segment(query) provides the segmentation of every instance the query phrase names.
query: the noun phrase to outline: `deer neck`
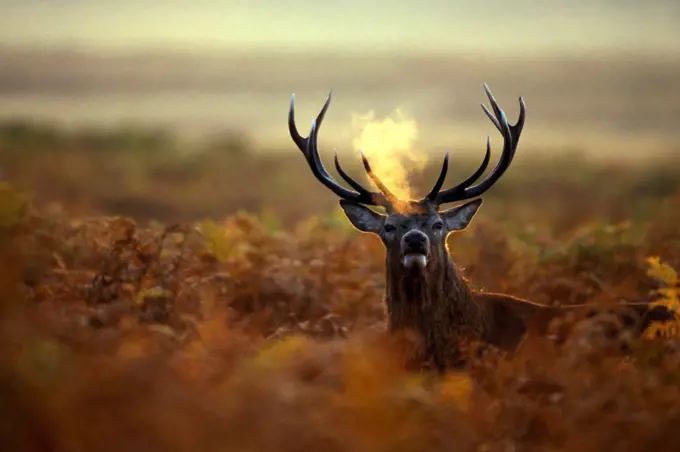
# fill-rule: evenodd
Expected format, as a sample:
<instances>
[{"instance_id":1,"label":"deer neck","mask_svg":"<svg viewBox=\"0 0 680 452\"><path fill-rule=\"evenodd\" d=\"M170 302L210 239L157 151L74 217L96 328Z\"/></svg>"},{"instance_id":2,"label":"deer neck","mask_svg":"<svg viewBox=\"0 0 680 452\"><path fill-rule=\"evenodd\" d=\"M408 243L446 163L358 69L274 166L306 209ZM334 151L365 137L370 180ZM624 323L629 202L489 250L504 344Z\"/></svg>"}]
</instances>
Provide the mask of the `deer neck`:
<instances>
[{"instance_id":1,"label":"deer neck","mask_svg":"<svg viewBox=\"0 0 680 452\"><path fill-rule=\"evenodd\" d=\"M421 272L407 271L398 262L390 261L388 256L386 276L386 296L388 320L388 326L391 331L409 329L424 332L428 330L433 321L442 322L453 327L458 324L477 323L481 313L466 283L456 270L455 265L445 250L441 259Z\"/></svg>"}]
</instances>

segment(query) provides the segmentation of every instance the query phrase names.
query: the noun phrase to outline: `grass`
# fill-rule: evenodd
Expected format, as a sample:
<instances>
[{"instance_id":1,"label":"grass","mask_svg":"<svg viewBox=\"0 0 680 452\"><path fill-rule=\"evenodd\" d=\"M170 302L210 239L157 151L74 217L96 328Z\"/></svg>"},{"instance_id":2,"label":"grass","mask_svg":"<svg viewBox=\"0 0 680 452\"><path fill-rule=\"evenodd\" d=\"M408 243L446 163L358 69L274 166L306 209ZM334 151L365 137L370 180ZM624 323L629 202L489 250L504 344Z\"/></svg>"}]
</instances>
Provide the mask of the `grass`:
<instances>
[{"instance_id":1,"label":"grass","mask_svg":"<svg viewBox=\"0 0 680 452\"><path fill-rule=\"evenodd\" d=\"M450 373L443 379L404 370L403 353L408 340L383 335L384 250L378 240L352 230L338 212L336 200L313 180L297 151L271 155L253 153L233 139L188 150L168 136L145 132L65 132L45 126L12 124L0 129L0 160L6 182L0 193L0 442L5 450L98 451L300 450L409 451L677 450L680 445L680 348L671 325L664 326L665 337L634 339L604 314L586 320L571 316L553 325L547 335L531 334L514 356L492 351L471 361L468 369ZM675 306L680 255L678 176L671 161L653 161L642 167L597 163L566 155L542 161L519 161L485 199L484 206L467 232L450 236L450 251L474 286L503 291L546 303L646 301ZM414 184L426 188L438 168L433 165ZM475 163L465 161L448 180L464 175Z\"/></svg>"}]
</instances>

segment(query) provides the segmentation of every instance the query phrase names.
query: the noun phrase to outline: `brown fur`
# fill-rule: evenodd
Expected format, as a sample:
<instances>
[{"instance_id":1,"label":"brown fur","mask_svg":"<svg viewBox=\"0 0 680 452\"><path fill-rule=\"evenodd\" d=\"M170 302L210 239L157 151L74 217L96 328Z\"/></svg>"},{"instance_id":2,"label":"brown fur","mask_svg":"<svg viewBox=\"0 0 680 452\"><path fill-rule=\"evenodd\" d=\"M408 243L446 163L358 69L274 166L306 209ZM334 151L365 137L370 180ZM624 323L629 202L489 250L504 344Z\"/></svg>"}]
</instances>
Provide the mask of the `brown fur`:
<instances>
[{"instance_id":1,"label":"brown fur","mask_svg":"<svg viewBox=\"0 0 680 452\"><path fill-rule=\"evenodd\" d=\"M406 330L415 332L422 343L422 355L425 360L432 360L437 368L443 369L448 361L457 360L456 351L450 348L450 344L454 336L462 335L470 338L483 339L489 328L487 314L483 306L476 301L465 282L458 275L450 259L431 272L417 274L406 272L398 265L387 265L386 298L388 329L392 333Z\"/></svg>"}]
</instances>

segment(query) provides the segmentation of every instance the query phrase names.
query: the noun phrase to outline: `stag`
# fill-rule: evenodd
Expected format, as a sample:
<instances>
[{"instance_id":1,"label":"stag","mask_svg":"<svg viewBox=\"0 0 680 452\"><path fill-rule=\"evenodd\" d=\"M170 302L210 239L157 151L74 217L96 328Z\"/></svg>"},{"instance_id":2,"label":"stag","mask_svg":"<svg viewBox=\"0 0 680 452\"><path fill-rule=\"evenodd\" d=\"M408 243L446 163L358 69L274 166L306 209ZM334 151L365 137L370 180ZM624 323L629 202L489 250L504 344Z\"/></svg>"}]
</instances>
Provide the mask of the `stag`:
<instances>
[{"instance_id":1,"label":"stag","mask_svg":"<svg viewBox=\"0 0 680 452\"><path fill-rule=\"evenodd\" d=\"M291 97L288 124L291 137L304 156L313 175L340 199L340 205L352 225L361 232L377 234L386 248L386 278L385 297L388 332L412 331L416 333L422 345L422 358L433 363L441 373L449 364L459 360L459 351L451 344L457 339L486 343L508 351L515 348L526 333L528 321L539 314L558 315L561 309L536 303L509 295L473 291L459 272L448 251L445 238L452 232L466 229L482 204L480 196L492 187L508 169L514 158L525 121L526 107L523 98L519 97L519 116L516 124L510 124L485 83L484 88L491 105L491 111L482 103L482 108L504 140L499 162L487 177L477 182L487 169L491 155L491 144L488 136L485 157L477 170L462 182L450 188L442 190L448 170L448 152L444 158L441 172L430 192L420 200L399 200L373 171L365 155L361 152L364 169L379 191L369 191L346 173L341 166L336 152L334 161L337 172L353 190L344 187L329 174L321 161L317 144L318 130L330 105L331 91L318 115L313 121L307 138L300 136L295 123L295 94ZM455 202L463 202L457 206L442 210L441 205ZM383 207L385 214L377 212L367 206Z\"/></svg>"}]
</instances>

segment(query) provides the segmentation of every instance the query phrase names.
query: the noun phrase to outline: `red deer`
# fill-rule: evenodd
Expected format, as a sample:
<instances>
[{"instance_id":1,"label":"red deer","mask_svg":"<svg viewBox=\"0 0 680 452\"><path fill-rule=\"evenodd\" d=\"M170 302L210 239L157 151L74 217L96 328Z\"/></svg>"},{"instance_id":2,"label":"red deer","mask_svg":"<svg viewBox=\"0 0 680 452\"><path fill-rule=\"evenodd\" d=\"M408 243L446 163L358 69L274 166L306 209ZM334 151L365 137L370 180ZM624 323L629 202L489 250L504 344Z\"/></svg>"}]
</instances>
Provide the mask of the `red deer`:
<instances>
[{"instance_id":1,"label":"red deer","mask_svg":"<svg viewBox=\"0 0 680 452\"><path fill-rule=\"evenodd\" d=\"M288 124L291 137L303 154L314 176L340 199L340 204L351 224L360 231L378 235L386 248L386 287L385 298L389 332L410 330L417 334L423 345L423 359L433 362L440 372L457 359L457 348L452 346L452 338L459 338L486 343L508 350L515 348L526 332L528 320L537 313L557 314L562 310L503 294L473 293L458 272L445 244L448 233L465 230L483 203L479 197L492 187L508 169L514 157L525 121L526 107L521 96L519 118L515 124L509 124L504 112L498 105L488 87L483 84L493 112L482 104L482 108L503 137L503 148L498 164L486 178L475 184L487 168L491 154L490 140L487 136L486 154L481 165L471 176L451 188L442 190L448 167L448 152L445 156L440 174L430 192L421 200L402 200L397 198L374 173L365 155L361 153L364 169L380 191L369 191L349 176L341 167L336 152L334 165L338 173L353 190L341 186L328 172L321 161L317 144L317 134L331 101L331 91L312 125L308 138L301 137L295 124L295 94L291 97ZM444 210L439 209L443 204L466 201L460 205ZM384 215L366 206L382 207L386 210Z\"/></svg>"}]
</instances>

